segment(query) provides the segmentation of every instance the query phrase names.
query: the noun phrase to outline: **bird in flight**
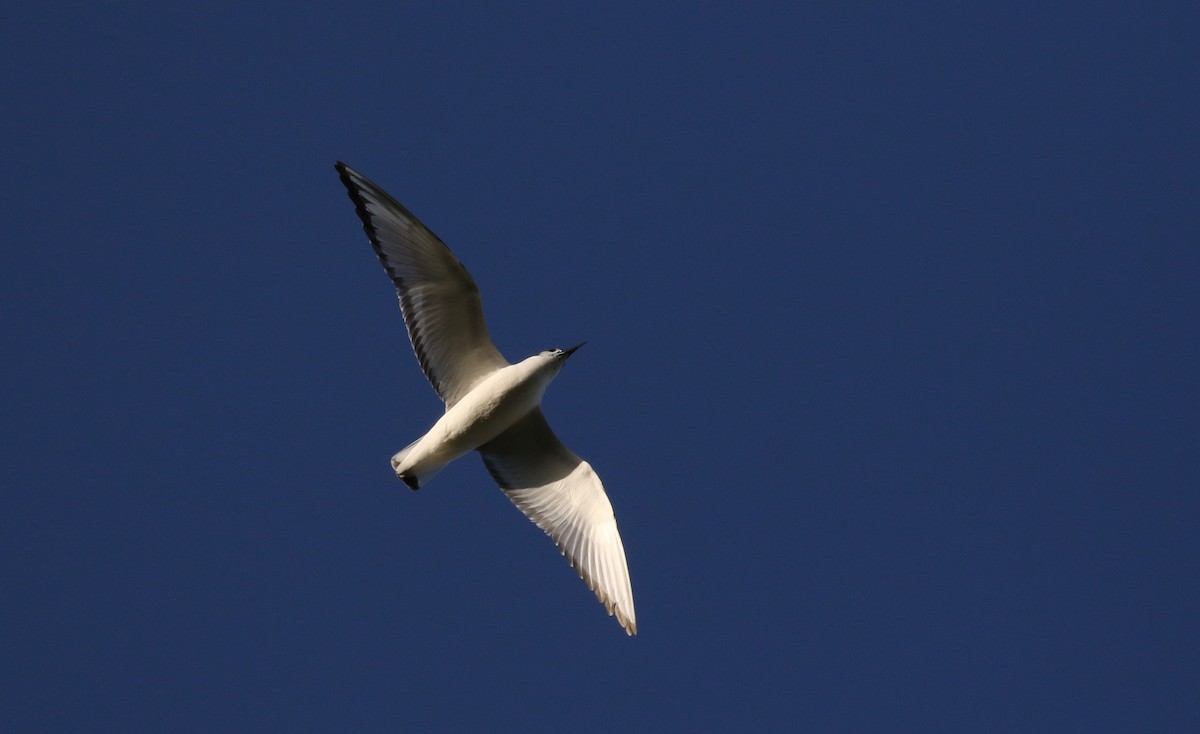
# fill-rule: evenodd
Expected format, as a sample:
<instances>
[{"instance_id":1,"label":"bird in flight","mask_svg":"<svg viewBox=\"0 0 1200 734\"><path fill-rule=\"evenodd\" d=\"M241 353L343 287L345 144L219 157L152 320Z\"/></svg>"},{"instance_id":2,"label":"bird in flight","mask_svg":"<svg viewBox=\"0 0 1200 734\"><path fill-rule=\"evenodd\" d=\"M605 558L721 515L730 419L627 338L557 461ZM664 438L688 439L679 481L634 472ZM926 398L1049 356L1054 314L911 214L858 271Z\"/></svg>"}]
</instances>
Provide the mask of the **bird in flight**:
<instances>
[{"instance_id":1,"label":"bird in flight","mask_svg":"<svg viewBox=\"0 0 1200 734\"><path fill-rule=\"evenodd\" d=\"M636 634L637 628L626 558L612 507L600 479L591 466L565 446L552 431L539 407L544 393L568 359L580 346L548 349L511 365L492 342L484 321L480 292L470 274L442 241L401 204L361 174L339 161L335 166L363 224L365 232L396 289L410 340L423 372L445 403L445 412L424 435L394 455L390 461L397 476L414 491L422 487L448 463L474 450L479 452L489 473L516 507L552 538L577 572L630 636Z\"/></svg>"}]
</instances>

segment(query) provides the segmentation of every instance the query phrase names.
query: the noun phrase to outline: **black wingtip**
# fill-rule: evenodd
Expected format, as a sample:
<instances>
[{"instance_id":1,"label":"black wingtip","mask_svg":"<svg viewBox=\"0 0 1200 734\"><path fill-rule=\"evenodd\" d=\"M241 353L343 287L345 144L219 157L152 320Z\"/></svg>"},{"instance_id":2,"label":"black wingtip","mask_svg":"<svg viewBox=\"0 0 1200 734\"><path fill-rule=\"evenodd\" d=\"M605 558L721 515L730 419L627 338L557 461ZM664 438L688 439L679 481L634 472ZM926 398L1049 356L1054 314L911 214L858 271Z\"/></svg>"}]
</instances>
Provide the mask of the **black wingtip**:
<instances>
[{"instance_id":1,"label":"black wingtip","mask_svg":"<svg viewBox=\"0 0 1200 734\"><path fill-rule=\"evenodd\" d=\"M352 192L356 187L353 182L352 178L360 175L341 160L335 163L335 169L338 173L339 177L348 190ZM352 199L354 198L352 194Z\"/></svg>"}]
</instances>

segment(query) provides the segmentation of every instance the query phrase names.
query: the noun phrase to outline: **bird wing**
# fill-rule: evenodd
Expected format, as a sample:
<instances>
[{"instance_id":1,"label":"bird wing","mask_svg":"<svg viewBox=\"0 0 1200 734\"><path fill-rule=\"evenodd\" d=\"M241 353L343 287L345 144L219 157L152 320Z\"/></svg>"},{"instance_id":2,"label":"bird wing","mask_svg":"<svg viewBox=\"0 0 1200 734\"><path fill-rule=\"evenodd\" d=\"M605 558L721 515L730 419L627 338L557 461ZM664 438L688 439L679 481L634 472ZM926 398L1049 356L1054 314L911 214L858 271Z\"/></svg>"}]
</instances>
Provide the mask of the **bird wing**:
<instances>
[{"instance_id":1,"label":"bird wing","mask_svg":"<svg viewBox=\"0 0 1200 734\"><path fill-rule=\"evenodd\" d=\"M395 285L412 346L425 375L449 408L486 376L508 364L490 338L483 316L480 292L469 273L443 242L403 206L370 180L339 161L336 167L380 261Z\"/></svg>"},{"instance_id":2,"label":"bird wing","mask_svg":"<svg viewBox=\"0 0 1200 734\"><path fill-rule=\"evenodd\" d=\"M636 634L635 612L625 553L612 508L601 481L590 465L572 452L555 436L538 407L479 450L487 469L513 503L550 536L597 597L630 635Z\"/></svg>"}]
</instances>

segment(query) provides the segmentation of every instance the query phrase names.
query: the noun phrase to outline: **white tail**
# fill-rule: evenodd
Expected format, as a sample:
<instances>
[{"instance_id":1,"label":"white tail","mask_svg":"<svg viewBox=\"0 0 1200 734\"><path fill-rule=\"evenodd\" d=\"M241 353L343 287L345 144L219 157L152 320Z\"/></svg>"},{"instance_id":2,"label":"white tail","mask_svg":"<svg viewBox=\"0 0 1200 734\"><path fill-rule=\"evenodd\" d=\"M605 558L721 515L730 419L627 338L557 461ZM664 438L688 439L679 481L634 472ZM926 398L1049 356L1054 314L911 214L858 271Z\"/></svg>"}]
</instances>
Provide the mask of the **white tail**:
<instances>
[{"instance_id":1,"label":"white tail","mask_svg":"<svg viewBox=\"0 0 1200 734\"><path fill-rule=\"evenodd\" d=\"M415 491L419 489L439 472L445 465L440 465L427 470L418 472L411 468L402 470L401 467L407 456L421 439L417 439L395 454L391 460L391 464L398 477L411 489Z\"/></svg>"}]
</instances>

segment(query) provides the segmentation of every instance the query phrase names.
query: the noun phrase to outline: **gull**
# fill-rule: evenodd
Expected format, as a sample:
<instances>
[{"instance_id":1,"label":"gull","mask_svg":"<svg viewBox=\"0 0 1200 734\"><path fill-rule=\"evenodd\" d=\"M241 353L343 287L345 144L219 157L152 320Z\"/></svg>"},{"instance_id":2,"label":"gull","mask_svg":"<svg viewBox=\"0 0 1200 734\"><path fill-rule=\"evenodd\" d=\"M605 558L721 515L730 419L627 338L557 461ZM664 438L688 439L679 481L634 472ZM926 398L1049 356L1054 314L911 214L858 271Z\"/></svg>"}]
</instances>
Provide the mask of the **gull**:
<instances>
[{"instance_id":1,"label":"gull","mask_svg":"<svg viewBox=\"0 0 1200 734\"><path fill-rule=\"evenodd\" d=\"M444 243L401 204L363 175L340 162L335 165L382 265L395 286L411 343L423 372L445 404L445 412L423 436L395 454L390 461L397 476L413 491L422 487L448 463L472 451L478 451L489 473L515 506L552 538L559 549L628 635L636 635L637 628L626 557L610 501L595 470L560 441L548 425L540 406L543 394L569 358L582 344L567 349L551 348L511 365L492 342L484 321L480 292L471 276Z\"/></svg>"}]
</instances>

